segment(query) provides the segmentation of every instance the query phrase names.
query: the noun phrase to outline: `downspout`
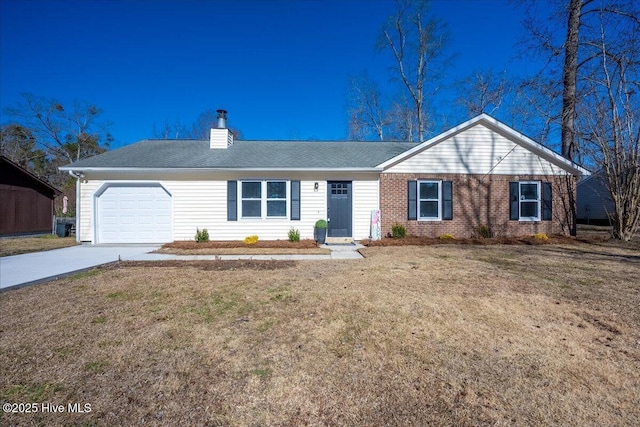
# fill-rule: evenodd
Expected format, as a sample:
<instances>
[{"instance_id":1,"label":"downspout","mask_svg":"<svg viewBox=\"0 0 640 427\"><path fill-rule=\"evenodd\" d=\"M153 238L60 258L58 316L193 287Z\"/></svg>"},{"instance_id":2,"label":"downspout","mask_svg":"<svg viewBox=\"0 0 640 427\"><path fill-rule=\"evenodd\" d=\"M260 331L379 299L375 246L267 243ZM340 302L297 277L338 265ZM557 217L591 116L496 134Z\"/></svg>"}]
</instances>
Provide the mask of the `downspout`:
<instances>
[{"instance_id":1,"label":"downspout","mask_svg":"<svg viewBox=\"0 0 640 427\"><path fill-rule=\"evenodd\" d=\"M81 206L80 199L80 185L81 173L76 174L71 169L68 173L76 179L76 235L76 242L80 243L80 204Z\"/></svg>"}]
</instances>

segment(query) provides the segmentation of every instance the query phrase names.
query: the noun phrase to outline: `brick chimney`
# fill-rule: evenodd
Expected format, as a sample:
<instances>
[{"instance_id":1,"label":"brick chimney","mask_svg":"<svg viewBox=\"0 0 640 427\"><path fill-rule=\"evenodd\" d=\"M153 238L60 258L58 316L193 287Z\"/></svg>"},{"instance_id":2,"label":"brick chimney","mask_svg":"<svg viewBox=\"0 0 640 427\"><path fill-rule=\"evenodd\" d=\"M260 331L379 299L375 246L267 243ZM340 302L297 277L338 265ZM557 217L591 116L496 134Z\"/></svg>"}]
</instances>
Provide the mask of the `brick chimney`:
<instances>
[{"instance_id":1,"label":"brick chimney","mask_svg":"<svg viewBox=\"0 0 640 427\"><path fill-rule=\"evenodd\" d=\"M212 128L210 132L210 149L225 149L232 145L234 141L233 139L233 135L227 127L227 111L220 109L216 111L218 113L217 117L218 121L217 124L217 128Z\"/></svg>"}]
</instances>

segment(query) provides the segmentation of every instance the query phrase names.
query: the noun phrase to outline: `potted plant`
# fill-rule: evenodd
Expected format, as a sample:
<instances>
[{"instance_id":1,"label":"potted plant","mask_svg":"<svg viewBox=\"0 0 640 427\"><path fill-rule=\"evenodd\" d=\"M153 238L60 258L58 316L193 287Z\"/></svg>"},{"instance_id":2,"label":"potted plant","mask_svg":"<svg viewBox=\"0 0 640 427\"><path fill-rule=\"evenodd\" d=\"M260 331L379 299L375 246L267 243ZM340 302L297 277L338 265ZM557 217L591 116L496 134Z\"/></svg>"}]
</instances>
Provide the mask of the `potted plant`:
<instances>
[{"instance_id":1,"label":"potted plant","mask_svg":"<svg viewBox=\"0 0 640 427\"><path fill-rule=\"evenodd\" d=\"M316 221L314 228L314 238L316 242L320 244L324 244L325 243L327 227L327 221L323 219L319 219L321 220Z\"/></svg>"}]
</instances>

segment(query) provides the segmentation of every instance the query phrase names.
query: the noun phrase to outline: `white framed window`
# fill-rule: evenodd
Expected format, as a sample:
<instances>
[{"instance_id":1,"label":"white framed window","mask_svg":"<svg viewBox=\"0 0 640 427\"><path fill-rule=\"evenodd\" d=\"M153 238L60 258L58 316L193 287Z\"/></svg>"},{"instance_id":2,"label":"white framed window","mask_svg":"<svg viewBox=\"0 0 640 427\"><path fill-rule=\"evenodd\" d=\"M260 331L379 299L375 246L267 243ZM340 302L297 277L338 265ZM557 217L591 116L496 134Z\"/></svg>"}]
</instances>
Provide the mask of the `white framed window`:
<instances>
[{"instance_id":1,"label":"white framed window","mask_svg":"<svg viewBox=\"0 0 640 427\"><path fill-rule=\"evenodd\" d=\"M266 209L267 217L287 217L287 181L264 181L266 188Z\"/></svg>"},{"instance_id":2,"label":"white framed window","mask_svg":"<svg viewBox=\"0 0 640 427\"><path fill-rule=\"evenodd\" d=\"M417 186L418 218L418 220L441 220L441 213L442 191L441 181L418 181Z\"/></svg>"},{"instance_id":3,"label":"white framed window","mask_svg":"<svg viewBox=\"0 0 640 427\"><path fill-rule=\"evenodd\" d=\"M241 210L243 218L262 218L262 181L241 181Z\"/></svg>"},{"instance_id":4,"label":"white framed window","mask_svg":"<svg viewBox=\"0 0 640 427\"><path fill-rule=\"evenodd\" d=\"M540 221L541 217L541 200L540 181L519 181L519 221Z\"/></svg>"},{"instance_id":5,"label":"white framed window","mask_svg":"<svg viewBox=\"0 0 640 427\"><path fill-rule=\"evenodd\" d=\"M283 218L287 218L289 199L289 183L285 180L248 180L241 181L239 198L240 204L240 217L248 219Z\"/></svg>"}]
</instances>

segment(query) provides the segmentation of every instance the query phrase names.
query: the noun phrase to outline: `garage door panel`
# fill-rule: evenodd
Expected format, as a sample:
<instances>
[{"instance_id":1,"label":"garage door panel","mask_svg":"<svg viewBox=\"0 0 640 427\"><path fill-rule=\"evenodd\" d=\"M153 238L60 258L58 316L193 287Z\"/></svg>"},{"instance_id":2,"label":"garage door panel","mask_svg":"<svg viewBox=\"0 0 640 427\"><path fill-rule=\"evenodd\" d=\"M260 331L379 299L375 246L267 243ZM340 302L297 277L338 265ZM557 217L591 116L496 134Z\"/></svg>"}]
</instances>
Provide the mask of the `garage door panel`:
<instances>
[{"instance_id":1,"label":"garage door panel","mask_svg":"<svg viewBox=\"0 0 640 427\"><path fill-rule=\"evenodd\" d=\"M105 200L104 203L105 204L105 208L110 209L117 209L118 205L116 201L109 200Z\"/></svg>"},{"instance_id":2,"label":"garage door panel","mask_svg":"<svg viewBox=\"0 0 640 427\"><path fill-rule=\"evenodd\" d=\"M156 224L162 226L166 228L170 227L171 223L170 219L168 218L163 220L163 219L156 218Z\"/></svg>"},{"instance_id":3,"label":"garage door panel","mask_svg":"<svg viewBox=\"0 0 640 427\"><path fill-rule=\"evenodd\" d=\"M143 239L149 239L153 237L153 234L151 232L147 231L148 232L141 232L140 235Z\"/></svg>"},{"instance_id":4,"label":"garage door panel","mask_svg":"<svg viewBox=\"0 0 640 427\"><path fill-rule=\"evenodd\" d=\"M146 226L147 225L154 225L154 223L153 218L152 218L147 215L144 215L139 217L139 224L142 225Z\"/></svg>"},{"instance_id":5,"label":"garage door panel","mask_svg":"<svg viewBox=\"0 0 640 427\"><path fill-rule=\"evenodd\" d=\"M135 225L137 219L130 215L124 215L120 217L120 222L123 226L128 227ZM114 222L117 223L117 221Z\"/></svg>"},{"instance_id":6,"label":"garage door panel","mask_svg":"<svg viewBox=\"0 0 640 427\"><path fill-rule=\"evenodd\" d=\"M111 186L104 190L97 200L97 235L99 243L159 243L168 242L172 240L171 223L171 197L163 188L159 186Z\"/></svg>"}]
</instances>

